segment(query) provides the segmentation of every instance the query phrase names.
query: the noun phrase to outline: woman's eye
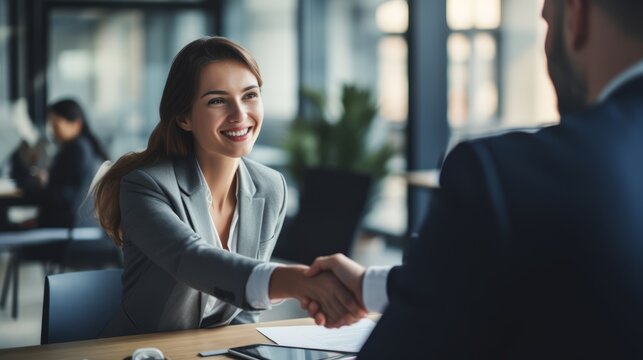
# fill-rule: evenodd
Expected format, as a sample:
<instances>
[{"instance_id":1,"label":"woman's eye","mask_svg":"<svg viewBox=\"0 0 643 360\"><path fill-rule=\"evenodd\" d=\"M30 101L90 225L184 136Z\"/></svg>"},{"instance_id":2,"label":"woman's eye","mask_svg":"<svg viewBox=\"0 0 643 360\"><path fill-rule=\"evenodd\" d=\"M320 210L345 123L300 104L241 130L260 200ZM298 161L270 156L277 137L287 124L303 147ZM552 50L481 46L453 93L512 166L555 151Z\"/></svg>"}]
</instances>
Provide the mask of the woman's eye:
<instances>
[{"instance_id":1,"label":"woman's eye","mask_svg":"<svg viewBox=\"0 0 643 360\"><path fill-rule=\"evenodd\" d=\"M251 93L247 93L244 97L246 99L253 99L259 96L258 95L256 92L249 92Z\"/></svg>"},{"instance_id":2,"label":"woman's eye","mask_svg":"<svg viewBox=\"0 0 643 360\"><path fill-rule=\"evenodd\" d=\"M209 106L210 105L214 105L223 104L224 102L225 101L221 98L213 98L208 101Z\"/></svg>"}]
</instances>

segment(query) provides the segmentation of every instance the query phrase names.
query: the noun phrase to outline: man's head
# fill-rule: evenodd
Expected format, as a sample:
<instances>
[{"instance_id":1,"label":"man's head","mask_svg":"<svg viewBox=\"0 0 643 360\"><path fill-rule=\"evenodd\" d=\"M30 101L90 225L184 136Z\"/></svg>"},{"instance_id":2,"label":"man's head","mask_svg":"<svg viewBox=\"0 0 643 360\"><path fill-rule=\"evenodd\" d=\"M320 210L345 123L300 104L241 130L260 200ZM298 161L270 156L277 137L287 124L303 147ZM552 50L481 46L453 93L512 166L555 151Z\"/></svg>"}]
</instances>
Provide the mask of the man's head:
<instances>
[{"instance_id":1,"label":"man's head","mask_svg":"<svg viewBox=\"0 0 643 360\"><path fill-rule=\"evenodd\" d=\"M621 0L544 0L543 17L548 25L545 49L548 61L548 70L557 94L560 114L582 109L594 100L601 88L614 76L625 69L638 56L636 51L632 52L625 44L639 43L639 54L643 54L643 23L639 17L643 12L643 1Z\"/></svg>"},{"instance_id":2,"label":"man's head","mask_svg":"<svg viewBox=\"0 0 643 360\"><path fill-rule=\"evenodd\" d=\"M638 40L643 41L643 23L642 19L643 15L643 2L639 0L592 0L590 1L600 8L613 19L615 23L623 33Z\"/></svg>"}]
</instances>

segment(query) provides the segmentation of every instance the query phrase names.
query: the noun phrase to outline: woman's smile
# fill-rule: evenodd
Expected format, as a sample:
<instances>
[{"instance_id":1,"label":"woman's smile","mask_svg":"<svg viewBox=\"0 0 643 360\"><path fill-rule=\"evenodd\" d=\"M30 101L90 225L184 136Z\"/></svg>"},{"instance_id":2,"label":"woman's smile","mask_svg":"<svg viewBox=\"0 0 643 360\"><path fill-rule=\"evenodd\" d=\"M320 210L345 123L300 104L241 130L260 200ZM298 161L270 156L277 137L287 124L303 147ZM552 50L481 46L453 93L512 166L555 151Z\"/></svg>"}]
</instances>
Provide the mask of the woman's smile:
<instances>
[{"instance_id":1,"label":"woman's smile","mask_svg":"<svg viewBox=\"0 0 643 360\"><path fill-rule=\"evenodd\" d=\"M252 132L253 126L247 127L239 127L220 131L224 136L232 141L237 142L242 142L252 137Z\"/></svg>"}]
</instances>

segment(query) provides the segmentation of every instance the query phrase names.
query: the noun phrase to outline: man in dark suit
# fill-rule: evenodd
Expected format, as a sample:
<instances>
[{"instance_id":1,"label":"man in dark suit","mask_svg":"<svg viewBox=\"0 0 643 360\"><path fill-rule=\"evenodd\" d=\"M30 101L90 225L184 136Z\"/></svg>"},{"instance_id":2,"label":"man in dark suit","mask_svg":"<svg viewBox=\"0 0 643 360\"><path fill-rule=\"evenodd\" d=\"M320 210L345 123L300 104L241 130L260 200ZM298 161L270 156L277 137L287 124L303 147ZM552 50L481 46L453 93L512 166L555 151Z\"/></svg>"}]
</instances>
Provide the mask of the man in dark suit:
<instances>
[{"instance_id":1,"label":"man in dark suit","mask_svg":"<svg viewBox=\"0 0 643 360\"><path fill-rule=\"evenodd\" d=\"M439 188L420 236L410 244L405 264L389 269L363 268L342 255L320 258L311 266L310 275L322 270L333 271L348 285L370 311L387 308L361 351L359 359L384 358L494 358L643 358L643 159L643 2L627 0L544 0L543 16L549 26L545 45L549 71L557 93L561 123L533 134L515 133L462 143L451 152L443 166ZM325 320L313 302L308 309L320 324Z\"/></svg>"}]
</instances>

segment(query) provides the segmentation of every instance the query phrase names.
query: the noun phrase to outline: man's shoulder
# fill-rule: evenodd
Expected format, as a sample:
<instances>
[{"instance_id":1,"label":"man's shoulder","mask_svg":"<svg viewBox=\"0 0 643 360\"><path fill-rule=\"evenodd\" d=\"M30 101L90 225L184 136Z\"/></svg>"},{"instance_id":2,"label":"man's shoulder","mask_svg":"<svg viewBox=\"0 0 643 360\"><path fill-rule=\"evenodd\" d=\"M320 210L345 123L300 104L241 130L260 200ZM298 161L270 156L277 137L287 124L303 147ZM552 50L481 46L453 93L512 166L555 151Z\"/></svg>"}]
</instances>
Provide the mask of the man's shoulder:
<instances>
[{"instance_id":1,"label":"man's shoulder","mask_svg":"<svg viewBox=\"0 0 643 360\"><path fill-rule=\"evenodd\" d=\"M554 146L559 142L554 139L560 136L561 129L559 124L552 125L551 124L536 127L501 130L461 142L449 153L450 157L461 158L464 153L475 157L486 156L490 156L497 161L504 158L511 159L519 159L522 153L527 152L538 151L550 146Z\"/></svg>"}]
</instances>

